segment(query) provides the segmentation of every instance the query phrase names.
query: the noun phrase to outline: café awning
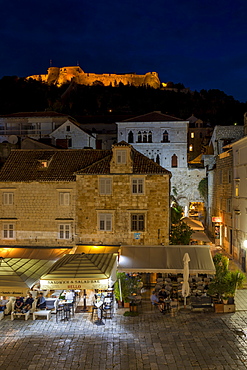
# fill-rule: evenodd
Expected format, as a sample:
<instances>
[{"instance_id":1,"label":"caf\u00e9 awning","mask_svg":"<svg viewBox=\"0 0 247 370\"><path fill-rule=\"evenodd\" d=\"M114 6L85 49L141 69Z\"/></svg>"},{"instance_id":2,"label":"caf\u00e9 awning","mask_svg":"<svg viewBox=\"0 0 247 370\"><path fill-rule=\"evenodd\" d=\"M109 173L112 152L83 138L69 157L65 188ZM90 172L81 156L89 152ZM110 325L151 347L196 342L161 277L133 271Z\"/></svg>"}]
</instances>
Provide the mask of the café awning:
<instances>
[{"instance_id":1,"label":"caf\u00e9 awning","mask_svg":"<svg viewBox=\"0 0 247 370\"><path fill-rule=\"evenodd\" d=\"M190 257L190 274L200 273L215 274L215 269L209 246L200 246L190 245L186 246L176 245L171 245L169 246L122 246L120 260L117 268L118 272L135 273L140 273L144 272L151 273L173 273L175 274L183 272L183 257L185 253L188 253Z\"/></svg>"},{"instance_id":2,"label":"caf\u00e9 awning","mask_svg":"<svg viewBox=\"0 0 247 370\"><path fill-rule=\"evenodd\" d=\"M185 217L180 220L186 223L186 224L192 228L192 230L199 230L204 231L204 227L202 223L198 220L195 220L188 217Z\"/></svg>"},{"instance_id":3,"label":"caf\u00e9 awning","mask_svg":"<svg viewBox=\"0 0 247 370\"><path fill-rule=\"evenodd\" d=\"M201 231L196 231L192 233L191 238L192 240L201 241L206 243L210 243L211 242L207 235L206 236L205 232Z\"/></svg>"},{"instance_id":4,"label":"caf\u00e9 awning","mask_svg":"<svg viewBox=\"0 0 247 370\"><path fill-rule=\"evenodd\" d=\"M41 278L40 283L42 289L103 289L107 288L110 282L115 280L116 263L118 254L114 253L88 254L80 254L66 255L54 264L47 274L44 274Z\"/></svg>"},{"instance_id":5,"label":"caf\u00e9 awning","mask_svg":"<svg viewBox=\"0 0 247 370\"><path fill-rule=\"evenodd\" d=\"M50 267L54 264L55 260L45 260L25 258L6 258L0 257L0 287L6 287L8 286L13 287L17 287L30 288L39 280L42 275L48 271Z\"/></svg>"}]
</instances>

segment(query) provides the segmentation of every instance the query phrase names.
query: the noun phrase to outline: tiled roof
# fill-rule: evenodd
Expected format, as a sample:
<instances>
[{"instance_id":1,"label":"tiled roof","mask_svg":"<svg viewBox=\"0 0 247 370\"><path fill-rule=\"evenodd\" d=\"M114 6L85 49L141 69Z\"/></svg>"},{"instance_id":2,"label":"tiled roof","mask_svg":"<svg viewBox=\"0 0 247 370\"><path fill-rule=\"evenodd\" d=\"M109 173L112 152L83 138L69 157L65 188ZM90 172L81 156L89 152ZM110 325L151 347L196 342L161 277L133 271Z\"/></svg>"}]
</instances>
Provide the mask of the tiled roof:
<instances>
[{"instance_id":1,"label":"tiled roof","mask_svg":"<svg viewBox=\"0 0 247 370\"><path fill-rule=\"evenodd\" d=\"M72 149L70 150L16 150L12 151L0 172L0 181L5 182L9 181L18 182L43 181L41 182L52 181L76 181L76 174L110 174L110 163L112 156L112 150L82 149ZM132 148L133 168L133 174L170 174L170 172ZM42 161L48 161L48 167L44 169L41 165Z\"/></svg>"},{"instance_id":2,"label":"tiled roof","mask_svg":"<svg viewBox=\"0 0 247 370\"><path fill-rule=\"evenodd\" d=\"M22 112L14 113L6 115L0 115L0 117L6 118L17 117L15 118L22 117L68 117L68 115L60 113L59 113L52 111L43 111L41 112Z\"/></svg>"},{"instance_id":3,"label":"tiled roof","mask_svg":"<svg viewBox=\"0 0 247 370\"><path fill-rule=\"evenodd\" d=\"M32 181L76 181L75 172L92 164L109 155L112 151L108 150L89 150L85 149L79 150L70 150L16 150L12 151L0 172L0 181L10 181L17 182L21 181L25 182ZM42 168L41 161L45 161L49 161L48 168Z\"/></svg>"},{"instance_id":4,"label":"tiled roof","mask_svg":"<svg viewBox=\"0 0 247 370\"><path fill-rule=\"evenodd\" d=\"M179 121L183 121L182 119L174 117L169 115L163 114L161 112L155 111L146 114L135 117L130 118L123 121L121 122L160 122Z\"/></svg>"}]
</instances>

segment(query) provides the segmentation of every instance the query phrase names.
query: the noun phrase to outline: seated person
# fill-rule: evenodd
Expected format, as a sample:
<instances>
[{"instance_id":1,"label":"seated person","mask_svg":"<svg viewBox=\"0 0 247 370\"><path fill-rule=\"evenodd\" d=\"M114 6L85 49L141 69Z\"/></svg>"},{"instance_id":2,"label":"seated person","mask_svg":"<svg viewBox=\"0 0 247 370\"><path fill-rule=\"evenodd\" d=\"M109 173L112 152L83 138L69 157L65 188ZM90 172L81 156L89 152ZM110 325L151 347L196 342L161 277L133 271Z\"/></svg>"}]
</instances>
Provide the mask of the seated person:
<instances>
[{"instance_id":1,"label":"seated person","mask_svg":"<svg viewBox=\"0 0 247 370\"><path fill-rule=\"evenodd\" d=\"M159 302L161 307L161 312L164 312L165 310L165 302L164 302L167 297L167 294L165 290L164 285L159 292L158 295Z\"/></svg>"},{"instance_id":2,"label":"seated person","mask_svg":"<svg viewBox=\"0 0 247 370\"><path fill-rule=\"evenodd\" d=\"M0 300L0 312L5 310L6 306L6 305L8 302L8 301L4 295L2 300Z\"/></svg>"},{"instance_id":3,"label":"seated person","mask_svg":"<svg viewBox=\"0 0 247 370\"><path fill-rule=\"evenodd\" d=\"M159 299L155 291L153 291L150 297L150 298L152 305L160 307L159 306Z\"/></svg>"},{"instance_id":4,"label":"seated person","mask_svg":"<svg viewBox=\"0 0 247 370\"><path fill-rule=\"evenodd\" d=\"M14 311L17 312L21 312L22 308L23 308L24 302L23 297L17 296L14 307Z\"/></svg>"},{"instance_id":5,"label":"seated person","mask_svg":"<svg viewBox=\"0 0 247 370\"><path fill-rule=\"evenodd\" d=\"M32 308L32 305L34 300L31 293L30 292L24 303L22 311L24 313L28 311Z\"/></svg>"},{"instance_id":6,"label":"seated person","mask_svg":"<svg viewBox=\"0 0 247 370\"><path fill-rule=\"evenodd\" d=\"M46 309L46 301L43 295L44 294L40 292L39 295L36 306L36 308L40 310L45 309Z\"/></svg>"}]
</instances>

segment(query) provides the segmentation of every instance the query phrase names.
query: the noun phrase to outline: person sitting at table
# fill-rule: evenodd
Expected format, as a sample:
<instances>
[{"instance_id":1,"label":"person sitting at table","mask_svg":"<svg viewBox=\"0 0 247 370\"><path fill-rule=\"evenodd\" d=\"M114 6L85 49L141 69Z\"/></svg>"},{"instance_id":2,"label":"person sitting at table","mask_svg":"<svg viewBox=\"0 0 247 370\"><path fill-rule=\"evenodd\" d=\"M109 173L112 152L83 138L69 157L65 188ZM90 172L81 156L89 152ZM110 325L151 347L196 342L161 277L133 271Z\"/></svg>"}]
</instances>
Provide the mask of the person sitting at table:
<instances>
[{"instance_id":1,"label":"person sitting at table","mask_svg":"<svg viewBox=\"0 0 247 370\"><path fill-rule=\"evenodd\" d=\"M40 310L45 309L46 309L46 301L44 297L42 292L40 292L39 295L36 306L36 308Z\"/></svg>"},{"instance_id":2,"label":"person sitting at table","mask_svg":"<svg viewBox=\"0 0 247 370\"><path fill-rule=\"evenodd\" d=\"M8 302L8 301L4 295L2 300L0 300L0 312L5 310L6 306L6 305Z\"/></svg>"},{"instance_id":3,"label":"person sitting at table","mask_svg":"<svg viewBox=\"0 0 247 370\"><path fill-rule=\"evenodd\" d=\"M157 306L160 311L161 312L162 312L162 308L158 297L155 291L152 291L152 293L150 297L150 298L152 305Z\"/></svg>"},{"instance_id":4,"label":"person sitting at table","mask_svg":"<svg viewBox=\"0 0 247 370\"><path fill-rule=\"evenodd\" d=\"M17 296L14 307L14 311L17 312L21 312L22 308L23 308L24 302L23 297L19 296Z\"/></svg>"},{"instance_id":5,"label":"person sitting at table","mask_svg":"<svg viewBox=\"0 0 247 370\"><path fill-rule=\"evenodd\" d=\"M158 294L159 303L161 307L161 312L165 312L165 299L167 298L167 294L164 287L163 285Z\"/></svg>"},{"instance_id":6,"label":"person sitting at table","mask_svg":"<svg viewBox=\"0 0 247 370\"><path fill-rule=\"evenodd\" d=\"M33 302L34 300L31 293L30 292L24 303L24 305L22 311L24 313L25 313L31 309L32 307Z\"/></svg>"}]
</instances>

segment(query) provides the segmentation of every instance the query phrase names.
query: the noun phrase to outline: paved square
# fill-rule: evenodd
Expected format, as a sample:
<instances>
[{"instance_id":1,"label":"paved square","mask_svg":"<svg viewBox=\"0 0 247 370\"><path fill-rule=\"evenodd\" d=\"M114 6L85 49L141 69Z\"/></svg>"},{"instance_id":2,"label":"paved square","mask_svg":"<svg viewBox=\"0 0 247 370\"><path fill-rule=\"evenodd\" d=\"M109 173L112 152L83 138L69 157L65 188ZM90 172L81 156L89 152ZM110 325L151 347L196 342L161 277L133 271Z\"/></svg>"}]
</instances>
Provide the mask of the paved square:
<instances>
[{"instance_id":1,"label":"paved square","mask_svg":"<svg viewBox=\"0 0 247 370\"><path fill-rule=\"evenodd\" d=\"M247 311L240 311L233 314L222 314L194 312L187 310L181 310L174 318L169 314L162 315L158 310L153 309L149 301L144 301L138 317L125 317L121 314L127 309L118 310L112 319L104 320L105 326L97 326L91 319L91 313L77 313L70 321L57 323L54 314L49 322L41 316L34 321L30 317L27 322L22 318L11 321L10 316L6 316L0 323L0 370L67 369L126 370L201 369L247 369Z\"/></svg>"}]
</instances>

